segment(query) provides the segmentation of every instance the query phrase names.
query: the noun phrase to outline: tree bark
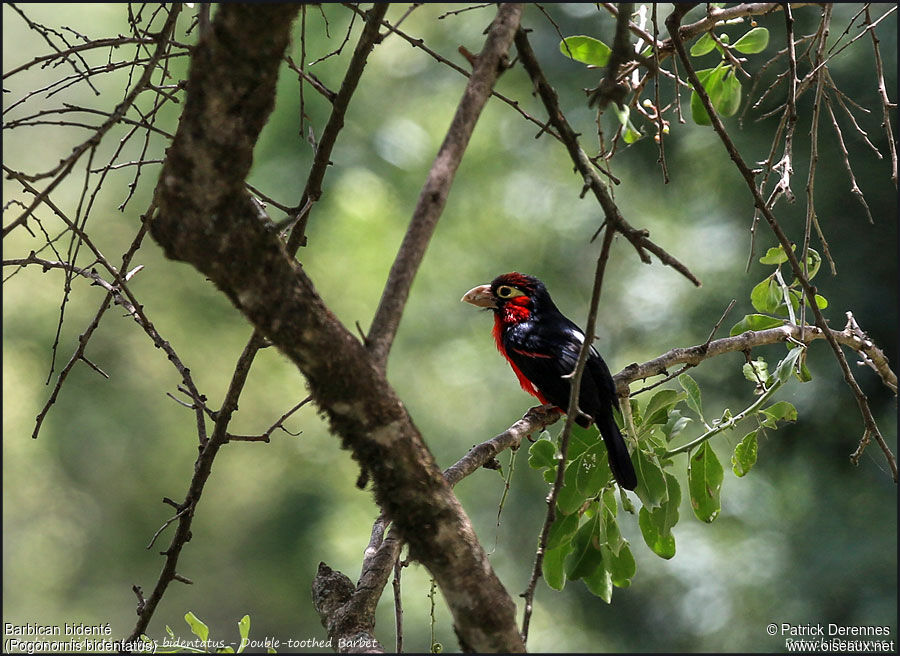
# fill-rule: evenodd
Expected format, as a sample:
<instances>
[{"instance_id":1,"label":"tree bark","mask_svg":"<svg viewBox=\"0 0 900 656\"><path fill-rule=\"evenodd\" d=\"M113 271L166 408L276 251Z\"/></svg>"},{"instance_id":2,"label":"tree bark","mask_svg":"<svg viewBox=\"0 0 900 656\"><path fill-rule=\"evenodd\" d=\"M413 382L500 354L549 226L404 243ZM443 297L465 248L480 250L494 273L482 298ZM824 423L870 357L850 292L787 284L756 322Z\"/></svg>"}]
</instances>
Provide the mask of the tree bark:
<instances>
[{"instance_id":1,"label":"tree bark","mask_svg":"<svg viewBox=\"0 0 900 656\"><path fill-rule=\"evenodd\" d=\"M373 481L376 499L409 544L411 556L426 565L435 577L454 617L456 631L464 647L478 651L524 651L524 645L515 624L515 605L493 571L467 517L397 395L363 345L337 319L320 298L299 263L291 257L273 225L244 190L244 180L252 162L252 150L273 106L278 70L299 5L258 5L222 4L209 31L193 53L184 110L157 187L159 213L150 230L169 258L188 262L210 279L234 304L306 377L313 399L328 418L332 432L338 435Z\"/></svg>"}]
</instances>

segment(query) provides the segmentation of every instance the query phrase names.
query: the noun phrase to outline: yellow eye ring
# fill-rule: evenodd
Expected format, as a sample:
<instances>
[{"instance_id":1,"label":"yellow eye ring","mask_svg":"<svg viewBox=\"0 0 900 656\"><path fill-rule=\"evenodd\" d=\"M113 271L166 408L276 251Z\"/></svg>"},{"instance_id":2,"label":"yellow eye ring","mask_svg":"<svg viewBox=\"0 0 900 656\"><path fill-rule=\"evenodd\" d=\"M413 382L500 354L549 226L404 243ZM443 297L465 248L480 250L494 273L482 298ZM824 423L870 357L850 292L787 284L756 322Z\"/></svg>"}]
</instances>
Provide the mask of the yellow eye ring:
<instances>
[{"instance_id":1,"label":"yellow eye ring","mask_svg":"<svg viewBox=\"0 0 900 656\"><path fill-rule=\"evenodd\" d=\"M524 295L514 288L506 285L502 285L497 288L496 293L498 297L505 299L513 298L514 297Z\"/></svg>"}]
</instances>

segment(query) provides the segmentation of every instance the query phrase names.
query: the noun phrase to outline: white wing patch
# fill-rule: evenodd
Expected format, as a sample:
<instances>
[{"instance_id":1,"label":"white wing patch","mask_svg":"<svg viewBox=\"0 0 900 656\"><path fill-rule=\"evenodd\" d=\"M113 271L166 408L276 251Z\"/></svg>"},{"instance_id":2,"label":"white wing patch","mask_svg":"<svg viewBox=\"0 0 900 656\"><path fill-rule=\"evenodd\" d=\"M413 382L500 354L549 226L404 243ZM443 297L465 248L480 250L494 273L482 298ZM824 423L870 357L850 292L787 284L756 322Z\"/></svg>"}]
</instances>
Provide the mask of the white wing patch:
<instances>
[{"instance_id":1,"label":"white wing patch","mask_svg":"<svg viewBox=\"0 0 900 656\"><path fill-rule=\"evenodd\" d=\"M568 334L577 340L580 344L584 344L585 337L584 333L576 327L569 327L567 330ZM592 344L590 348L590 353L595 356L600 357L599 353Z\"/></svg>"}]
</instances>

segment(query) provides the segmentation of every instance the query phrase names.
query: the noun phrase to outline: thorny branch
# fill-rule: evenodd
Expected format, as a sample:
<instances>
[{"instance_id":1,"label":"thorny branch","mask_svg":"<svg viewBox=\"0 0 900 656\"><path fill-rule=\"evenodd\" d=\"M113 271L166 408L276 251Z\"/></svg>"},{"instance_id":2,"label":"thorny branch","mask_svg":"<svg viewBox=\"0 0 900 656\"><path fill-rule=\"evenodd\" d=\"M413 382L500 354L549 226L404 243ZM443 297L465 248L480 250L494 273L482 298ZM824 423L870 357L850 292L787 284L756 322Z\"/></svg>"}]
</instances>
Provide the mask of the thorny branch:
<instances>
[{"instance_id":1,"label":"thorny branch","mask_svg":"<svg viewBox=\"0 0 900 656\"><path fill-rule=\"evenodd\" d=\"M577 136L560 110L556 93L549 84L531 47L525 31L520 29L516 35L516 46L523 65L534 83L537 92L544 104L549 116L549 121L558 131L576 168L584 181L584 194L588 188L592 191L603 209L606 221L618 232L631 242L643 262L650 263L650 257L646 251L653 253L665 264L672 267L696 285L700 287L700 282L688 268L662 248L649 239L649 231L634 228L625 220L609 193L605 184L600 178L585 152L580 147Z\"/></svg>"},{"instance_id":2,"label":"thorny branch","mask_svg":"<svg viewBox=\"0 0 900 656\"><path fill-rule=\"evenodd\" d=\"M679 28L683 15L691 6L677 5L675 9L666 22L680 59L712 122L713 127L723 143L730 157L741 173L753 195L756 206L762 213L782 247L796 279L800 282L814 313L816 326L821 330L833 351L847 383L856 398L864 424L864 431L859 448L853 453L856 459L870 438L874 437L884 454L892 473L893 480L897 483L898 477L896 459L883 437L875 421L865 395L859 386L833 333L828 329L827 324L815 300L816 289L804 273L804 268L793 251L792 244L758 190L753 174L739 153L717 114L690 61L681 39Z\"/></svg>"}]
</instances>

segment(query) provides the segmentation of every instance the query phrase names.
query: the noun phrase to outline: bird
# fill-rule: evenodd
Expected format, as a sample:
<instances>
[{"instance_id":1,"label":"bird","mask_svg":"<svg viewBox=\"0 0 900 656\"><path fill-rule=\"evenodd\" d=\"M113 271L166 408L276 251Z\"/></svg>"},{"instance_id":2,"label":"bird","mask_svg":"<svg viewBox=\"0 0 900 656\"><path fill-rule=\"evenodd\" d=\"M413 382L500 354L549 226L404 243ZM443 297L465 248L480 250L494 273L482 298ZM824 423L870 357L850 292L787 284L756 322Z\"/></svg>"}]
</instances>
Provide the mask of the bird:
<instances>
[{"instance_id":1,"label":"bird","mask_svg":"<svg viewBox=\"0 0 900 656\"><path fill-rule=\"evenodd\" d=\"M523 389L545 404L553 405L565 412L569 405L571 375L575 368L586 335L577 325L562 314L553 301L544 283L536 277L516 272L510 272L496 277L491 283L479 285L467 291L460 301L494 311L493 334L497 348L510 364ZM635 490L637 479L626 444L613 416L613 407L616 402L615 385L608 366L595 348L591 346L582 377L578 403L579 414L574 421L586 429L592 421L599 429L608 453L609 465L615 479L624 489Z\"/></svg>"}]
</instances>

